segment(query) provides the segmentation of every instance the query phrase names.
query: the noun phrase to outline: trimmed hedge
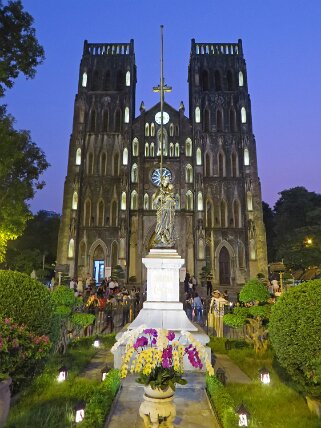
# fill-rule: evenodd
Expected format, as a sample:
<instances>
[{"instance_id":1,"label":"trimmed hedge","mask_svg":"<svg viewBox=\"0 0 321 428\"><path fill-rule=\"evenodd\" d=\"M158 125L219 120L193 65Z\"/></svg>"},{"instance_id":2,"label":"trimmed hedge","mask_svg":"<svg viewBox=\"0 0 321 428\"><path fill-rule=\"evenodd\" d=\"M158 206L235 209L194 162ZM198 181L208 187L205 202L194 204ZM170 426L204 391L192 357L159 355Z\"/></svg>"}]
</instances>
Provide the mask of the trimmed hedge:
<instances>
[{"instance_id":1,"label":"trimmed hedge","mask_svg":"<svg viewBox=\"0 0 321 428\"><path fill-rule=\"evenodd\" d=\"M239 296L239 301L247 303L257 301L262 302L260 303L267 302L270 297L270 295L264 284L262 284L259 280L255 279L252 279L245 284L242 289Z\"/></svg>"},{"instance_id":2,"label":"trimmed hedge","mask_svg":"<svg viewBox=\"0 0 321 428\"><path fill-rule=\"evenodd\" d=\"M214 376L206 376L206 388L210 398L212 404L215 409L223 428L232 428L238 426L238 418L235 412L236 406L232 397L227 391L221 382Z\"/></svg>"},{"instance_id":3,"label":"trimmed hedge","mask_svg":"<svg viewBox=\"0 0 321 428\"><path fill-rule=\"evenodd\" d=\"M0 273L0 317L7 318L11 318L17 323L26 325L31 331L37 335L47 335L51 333L51 324L53 317L53 306L49 290L44 285L25 274L19 272L2 270Z\"/></svg>"},{"instance_id":4,"label":"trimmed hedge","mask_svg":"<svg viewBox=\"0 0 321 428\"><path fill-rule=\"evenodd\" d=\"M270 338L279 363L287 372L298 386L300 390L313 396L321 397L321 283L320 279L304 283L292 288L281 296L273 307L269 325Z\"/></svg>"}]
</instances>

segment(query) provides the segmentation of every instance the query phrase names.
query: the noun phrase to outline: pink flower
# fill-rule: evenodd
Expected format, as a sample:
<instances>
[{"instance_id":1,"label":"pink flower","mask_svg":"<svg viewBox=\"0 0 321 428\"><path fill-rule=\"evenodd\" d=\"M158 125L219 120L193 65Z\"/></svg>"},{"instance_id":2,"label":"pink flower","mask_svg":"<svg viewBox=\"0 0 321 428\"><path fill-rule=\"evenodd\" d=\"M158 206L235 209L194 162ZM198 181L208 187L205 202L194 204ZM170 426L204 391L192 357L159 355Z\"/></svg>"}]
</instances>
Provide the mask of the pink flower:
<instances>
[{"instance_id":1,"label":"pink flower","mask_svg":"<svg viewBox=\"0 0 321 428\"><path fill-rule=\"evenodd\" d=\"M169 341L172 341L175 337L175 333L172 331L168 331L168 333L166 337Z\"/></svg>"},{"instance_id":2,"label":"pink flower","mask_svg":"<svg viewBox=\"0 0 321 428\"><path fill-rule=\"evenodd\" d=\"M138 338L133 346L135 350L139 347L147 346L148 342L147 338L143 336Z\"/></svg>"}]
</instances>

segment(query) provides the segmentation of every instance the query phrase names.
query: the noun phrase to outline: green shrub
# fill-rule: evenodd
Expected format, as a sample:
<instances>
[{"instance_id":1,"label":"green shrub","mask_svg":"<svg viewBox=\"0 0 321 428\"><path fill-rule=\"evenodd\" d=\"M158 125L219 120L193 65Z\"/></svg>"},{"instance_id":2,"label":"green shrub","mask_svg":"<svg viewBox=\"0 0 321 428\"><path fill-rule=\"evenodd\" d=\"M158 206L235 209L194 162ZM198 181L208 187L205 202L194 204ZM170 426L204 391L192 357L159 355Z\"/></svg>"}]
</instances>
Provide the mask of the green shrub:
<instances>
[{"instance_id":1,"label":"green shrub","mask_svg":"<svg viewBox=\"0 0 321 428\"><path fill-rule=\"evenodd\" d=\"M51 323L53 316L53 305L51 300L50 293L44 285L26 275L19 272L9 271L0 271L0 317L6 318L12 318L17 324L23 324L34 333L38 335L46 335L51 333Z\"/></svg>"},{"instance_id":2,"label":"green shrub","mask_svg":"<svg viewBox=\"0 0 321 428\"><path fill-rule=\"evenodd\" d=\"M71 317L71 321L75 326L83 328L87 327L93 323L95 319L95 315L91 314L83 313L74 313Z\"/></svg>"},{"instance_id":3,"label":"green shrub","mask_svg":"<svg viewBox=\"0 0 321 428\"><path fill-rule=\"evenodd\" d=\"M111 370L108 374L106 378L95 391L92 395L86 407L85 418L83 422L78 426L89 428L95 427L96 428L104 427L106 417L110 411L112 403L118 390L120 386L120 378L118 370Z\"/></svg>"},{"instance_id":4,"label":"green shrub","mask_svg":"<svg viewBox=\"0 0 321 428\"><path fill-rule=\"evenodd\" d=\"M206 376L206 386L209 397L212 404L215 409L218 416L224 428L232 428L238 426L238 420L237 416L235 412L236 406L233 399L221 382L214 376Z\"/></svg>"},{"instance_id":5,"label":"green shrub","mask_svg":"<svg viewBox=\"0 0 321 428\"><path fill-rule=\"evenodd\" d=\"M232 313L234 314L228 314L224 315L223 320L224 324L234 328L238 328L243 326L245 324L246 320L246 316L242 315L243 314L239 315Z\"/></svg>"},{"instance_id":6,"label":"green shrub","mask_svg":"<svg viewBox=\"0 0 321 428\"><path fill-rule=\"evenodd\" d=\"M270 297L270 295L268 291L264 285L258 280L257 279L253 279L253 280L248 281L243 287L240 293L239 298L241 302L245 302L246 303L258 301L264 303L262 302L267 302Z\"/></svg>"},{"instance_id":7,"label":"green shrub","mask_svg":"<svg viewBox=\"0 0 321 428\"><path fill-rule=\"evenodd\" d=\"M280 364L288 373L296 383L300 390L313 396L321 397L321 283L321 279L304 283L291 289L282 295L273 307L269 326L270 338L278 360Z\"/></svg>"},{"instance_id":8,"label":"green shrub","mask_svg":"<svg viewBox=\"0 0 321 428\"><path fill-rule=\"evenodd\" d=\"M25 326L14 323L12 319L0 319L0 380L8 375L13 378L13 384L15 391L28 382L41 370L43 361L48 355L51 345L48 336L37 336L29 331Z\"/></svg>"}]
</instances>

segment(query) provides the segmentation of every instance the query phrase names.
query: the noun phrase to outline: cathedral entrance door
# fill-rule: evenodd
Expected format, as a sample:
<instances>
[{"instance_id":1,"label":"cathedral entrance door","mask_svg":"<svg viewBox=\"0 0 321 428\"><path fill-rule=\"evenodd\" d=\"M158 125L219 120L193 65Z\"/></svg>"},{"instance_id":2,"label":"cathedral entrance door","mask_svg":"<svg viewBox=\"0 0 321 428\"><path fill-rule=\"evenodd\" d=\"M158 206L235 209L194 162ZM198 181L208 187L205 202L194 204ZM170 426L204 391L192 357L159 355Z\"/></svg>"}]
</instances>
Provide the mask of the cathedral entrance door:
<instances>
[{"instance_id":1,"label":"cathedral entrance door","mask_svg":"<svg viewBox=\"0 0 321 428\"><path fill-rule=\"evenodd\" d=\"M96 284L101 283L105 276L105 264L104 260L94 260L93 272L94 274L93 276L96 282Z\"/></svg>"},{"instance_id":2,"label":"cathedral entrance door","mask_svg":"<svg viewBox=\"0 0 321 428\"><path fill-rule=\"evenodd\" d=\"M219 273L220 285L230 285L230 258L228 250L224 247L223 247L220 252L219 259Z\"/></svg>"}]
</instances>

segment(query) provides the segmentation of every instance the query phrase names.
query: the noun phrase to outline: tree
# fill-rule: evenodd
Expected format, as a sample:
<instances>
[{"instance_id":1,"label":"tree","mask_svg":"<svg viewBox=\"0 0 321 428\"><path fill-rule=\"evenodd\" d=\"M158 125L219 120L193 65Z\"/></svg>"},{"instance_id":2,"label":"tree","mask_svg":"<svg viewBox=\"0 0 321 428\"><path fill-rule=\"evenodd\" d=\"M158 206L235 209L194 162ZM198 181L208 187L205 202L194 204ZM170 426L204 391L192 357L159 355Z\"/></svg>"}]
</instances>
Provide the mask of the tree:
<instances>
[{"instance_id":1,"label":"tree","mask_svg":"<svg viewBox=\"0 0 321 428\"><path fill-rule=\"evenodd\" d=\"M273 307L270 319L269 331L272 345L279 363L289 374L300 390L317 397L321 397L321 340L320 336L321 326L321 279L307 282L292 288L281 296Z\"/></svg>"},{"instance_id":2,"label":"tree","mask_svg":"<svg viewBox=\"0 0 321 428\"><path fill-rule=\"evenodd\" d=\"M266 235L267 249L268 261L271 262L275 261L275 255L276 250L274 245L275 235L274 227L275 227L274 213L270 206L266 203L262 201L263 216L264 226L265 224Z\"/></svg>"},{"instance_id":3,"label":"tree","mask_svg":"<svg viewBox=\"0 0 321 428\"><path fill-rule=\"evenodd\" d=\"M21 1L9 1L6 6L0 1L0 86L0 96L3 96L6 88L11 88L20 72L24 74L27 78L35 77L36 67L44 61L44 51L37 41L35 34L35 30L32 26L33 22L32 16L24 10Z\"/></svg>"},{"instance_id":4,"label":"tree","mask_svg":"<svg viewBox=\"0 0 321 428\"><path fill-rule=\"evenodd\" d=\"M24 272L29 274L34 270L42 270L43 266L47 269L52 269L52 264L56 261L58 235L60 222L60 215L58 214L42 210L37 213L34 217L27 222L24 232L17 240L9 242L6 257L5 264L6 268Z\"/></svg>"},{"instance_id":5,"label":"tree","mask_svg":"<svg viewBox=\"0 0 321 428\"><path fill-rule=\"evenodd\" d=\"M276 249L276 255L277 259L283 259L287 267L295 269L305 269L311 266L320 266L321 262L321 195L308 191L303 187L297 187L280 192L281 196L275 205L274 210L275 214L274 218L275 222L275 237L274 241Z\"/></svg>"},{"instance_id":6,"label":"tree","mask_svg":"<svg viewBox=\"0 0 321 428\"><path fill-rule=\"evenodd\" d=\"M40 174L49 166L46 160L43 151L39 148L31 140L29 132L25 131L16 131L13 127L14 119L9 115L7 115L5 108L0 106L0 261L3 261L8 240L15 239L22 234L26 221L32 217L26 201L34 197L36 189L41 189L45 184L39 181Z\"/></svg>"}]
</instances>

